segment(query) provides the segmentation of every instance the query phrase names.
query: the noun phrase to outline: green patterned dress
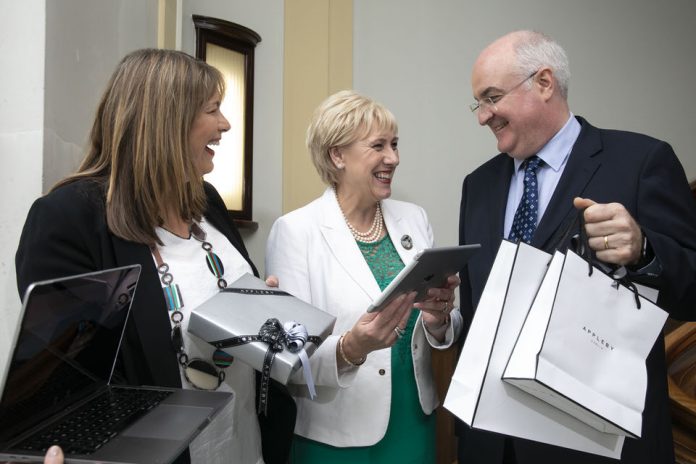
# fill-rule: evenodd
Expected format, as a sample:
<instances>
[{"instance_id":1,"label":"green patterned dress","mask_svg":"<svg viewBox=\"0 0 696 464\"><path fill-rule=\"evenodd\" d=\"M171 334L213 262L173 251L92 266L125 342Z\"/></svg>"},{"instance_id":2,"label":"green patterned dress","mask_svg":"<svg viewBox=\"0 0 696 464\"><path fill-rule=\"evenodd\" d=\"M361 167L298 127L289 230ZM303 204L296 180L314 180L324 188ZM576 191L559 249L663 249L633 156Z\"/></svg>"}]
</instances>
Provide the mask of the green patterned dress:
<instances>
[{"instance_id":1,"label":"green patterned dress","mask_svg":"<svg viewBox=\"0 0 696 464\"><path fill-rule=\"evenodd\" d=\"M291 464L343 464L371 463L430 464L435 462L435 414L425 415L421 408L414 373L412 355L410 347L413 332L418 315L418 311L414 309L408 322L405 335L391 348L392 386L392 395L389 421L385 437L373 446L341 448L332 446L295 435L291 458ZM387 234L382 240L369 244L357 241L359 247L379 286L383 290L404 266L391 240Z\"/></svg>"}]
</instances>

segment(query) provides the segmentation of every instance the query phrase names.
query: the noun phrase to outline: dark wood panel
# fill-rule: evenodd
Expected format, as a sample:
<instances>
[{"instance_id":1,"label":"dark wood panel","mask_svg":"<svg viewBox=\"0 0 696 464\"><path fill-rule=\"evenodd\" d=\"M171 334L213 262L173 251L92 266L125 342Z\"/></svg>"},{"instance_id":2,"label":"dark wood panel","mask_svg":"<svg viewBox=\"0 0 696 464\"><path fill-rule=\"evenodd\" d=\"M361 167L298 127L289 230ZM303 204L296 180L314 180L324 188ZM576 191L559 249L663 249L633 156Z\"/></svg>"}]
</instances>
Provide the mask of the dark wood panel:
<instances>
[{"instance_id":1,"label":"dark wood panel","mask_svg":"<svg viewBox=\"0 0 696 464\"><path fill-rule=\"evenodd\" d=\"M676 463L681 464L696 464L696 322L684 322L668 319L665 329L665 343L666 359L668 366L668 382L673 428L673 435ZM689 184L696 200L696 179Z\"/></svg>"},{"instance_id":2,"label":"dark wood panel","mask_svg":"<svg viewBox=\"0 0 696 464\"><path fill-rule=\"evenodd\" d=\"M437 464L451 464L456 462L456 439L454 433L454 419L451 413L441 406L436 409L437 419L437 437L436 441L437 451ZM445 351L433 350L432 357L433 372L438 395L442 403L443 402L453 374L457 357L457 348L453 347Z\"/></svg>"},{"instance_id":3,"label":"dark wood panel","mask_svg":"<svg viewBox=\"0 0 696 464\"><path fill-rule=\"evenodd\" d=\"M678 326L666 336L665 341L666 360L668 365L668 384L672 418L675 454L678 464L696 464L696 322L687 322Z\"/></svg>"}]
</instances>

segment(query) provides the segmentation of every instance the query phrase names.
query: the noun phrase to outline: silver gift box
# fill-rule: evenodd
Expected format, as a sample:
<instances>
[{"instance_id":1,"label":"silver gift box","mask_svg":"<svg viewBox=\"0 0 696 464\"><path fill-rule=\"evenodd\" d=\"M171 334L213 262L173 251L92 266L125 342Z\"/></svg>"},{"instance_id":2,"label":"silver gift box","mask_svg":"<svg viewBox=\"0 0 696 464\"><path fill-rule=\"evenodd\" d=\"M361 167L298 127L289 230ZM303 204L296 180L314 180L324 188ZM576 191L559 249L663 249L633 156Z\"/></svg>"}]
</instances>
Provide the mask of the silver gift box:
<instances>
[{"instance_id":1,"label":"silver gift box","mask_svg":"<svg viewBox=\"0 0 696 464\"><path fill-rule=\"evenodd\" d=\"M208 342L213 342L237 336L257 335L262 325L270 318L278 319L281 325L290 321L294 321L305 326L310 336L319 336L323 342L331 333L335 322L335 317L289 294L268 286L261 280L250 274L246 274L229 285L225 291L221 291L192 310L188 326L188 332ZM286 385L289 378L302 365L299 356L285 348L275 355L270 377ZM265 342L253 342L223 350L261 372L268 346ZM310 358L317 347L314 343L308 341L303 347ZM241 289L250 291L237 292Z\"/></svg>"}]
</instances>

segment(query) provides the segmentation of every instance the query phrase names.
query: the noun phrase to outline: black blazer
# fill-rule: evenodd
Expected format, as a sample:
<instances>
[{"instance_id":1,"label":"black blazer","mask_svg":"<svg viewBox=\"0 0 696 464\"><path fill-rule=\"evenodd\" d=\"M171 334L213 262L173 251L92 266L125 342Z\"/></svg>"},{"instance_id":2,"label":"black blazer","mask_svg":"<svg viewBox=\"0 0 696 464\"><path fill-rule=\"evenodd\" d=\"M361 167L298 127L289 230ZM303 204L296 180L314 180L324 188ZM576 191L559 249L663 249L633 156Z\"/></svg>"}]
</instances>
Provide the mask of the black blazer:
<instances>
[{"instance_id":1,"label":"black blazer","mask_svg":"<svg viewBox=\"0 0 696 464\"><path fill-rule=\"evenodd\" d=\"M113 235L107 227L105 212L105 192L103 184L90 180L80 180L62 187L36 200L30 210L21 235L15 261L18 289L22 298L28 285L36 281L138 263L142 268L117 366L117 378L128 384L181 387L179 367L170 339L171 328L159 278L150 250L146 245L124 240ZM274 383L271 390L269 418L260 416L264 459L267 463L286 462L295 422L295 404L282 385ZM212 185L205 183L205 190L207 201L205 216L232 244L250 265L258 277L258 272L251 261L238 231L229 217L222 199Z\"/></svg>"},{"instance_id":2,"label":"black blazer","mask_svg":"<svg viewBox=\"0 0 696 464\"><path fill-rule=\"evenodd\" d=\"M671 317L684 320L696 320L696 207L682 167L672 149L667 143L636 133L597 129L581 118L577 118L583 128L572 150L566 167L532 240L532 246L551 252L577 214L572 204L573 197L580 196L602 203L617 202L623 204L642 228L663 268L660 278L646 279L642 282L659 287L658 305L670 313ZM463 184L460 212L460 243L481 243L482 249L473 256L461 273L460 300L462 314L468 327L479 300L503 235L504 219L508 192L513 169L513 160L508 154L499 154L466 177ZM626 439L620 463L673 464L674 458L666 379L663 336L659 336L647 360L648 385L641 440ZM457 431L460 438L459 462L497 464L502 460L504 446L512 447L519 464L544 462L573 463L617 463L614 460L520 439L508 439L507 446L502 435L469 429L465 424L458 422Z\"/></svg>"}]
</instances>

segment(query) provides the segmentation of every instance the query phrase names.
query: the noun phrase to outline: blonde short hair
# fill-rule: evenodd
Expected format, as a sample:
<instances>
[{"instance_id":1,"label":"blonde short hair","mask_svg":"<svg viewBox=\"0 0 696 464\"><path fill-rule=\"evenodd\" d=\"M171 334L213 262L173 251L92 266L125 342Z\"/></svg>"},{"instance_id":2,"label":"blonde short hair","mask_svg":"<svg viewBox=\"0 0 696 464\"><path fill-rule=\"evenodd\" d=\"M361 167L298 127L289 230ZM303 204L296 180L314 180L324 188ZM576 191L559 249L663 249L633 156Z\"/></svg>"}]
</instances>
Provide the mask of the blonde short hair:
<instances>
[{"instance_id":1,"label":"blonde short hair","mask_svg":"<svg viewBox=\"0 0 696 464\"><path fill-rule=\"evenodd\" d=\"M315 111L311 122L307 130L306 143L314 165L322 179L328 185L335 185L338 178L338 171L331 159L330 150L335 147L344 147L373 132L387 130L397 134L398 126L394 115L383 105L367 97L361 95L351 90L345 90L336 93L325 99Z\"/></svg>"}]
</instances>

